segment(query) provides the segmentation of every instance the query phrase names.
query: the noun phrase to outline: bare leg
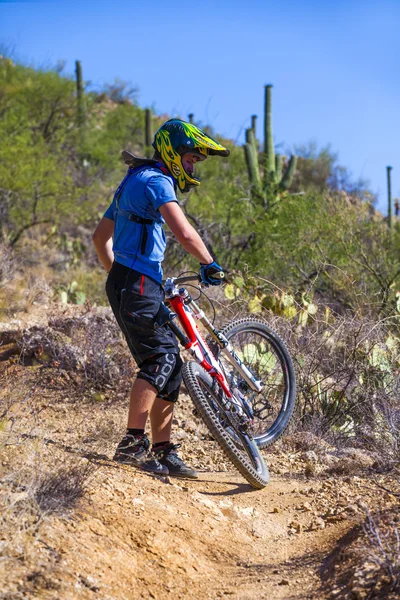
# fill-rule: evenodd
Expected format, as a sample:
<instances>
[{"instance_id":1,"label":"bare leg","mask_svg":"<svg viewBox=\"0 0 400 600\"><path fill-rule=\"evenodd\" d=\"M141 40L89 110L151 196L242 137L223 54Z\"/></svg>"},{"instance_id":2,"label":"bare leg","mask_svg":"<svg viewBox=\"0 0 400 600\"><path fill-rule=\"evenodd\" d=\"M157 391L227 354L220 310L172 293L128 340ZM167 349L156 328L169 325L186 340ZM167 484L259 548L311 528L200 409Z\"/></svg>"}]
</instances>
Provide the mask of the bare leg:
<instances>
[{"instance_id":1,"label":"bare leg","mask_svg":"<svg viewBox=\"0 0 400 600\"><path fill-rule=\"evenodd\" d=\"M133 383L130 395L130 403L128 419L128 428L144 429L150 412L156 398L157 391L150 383L143 379L137 378Z\"/></svg>"},{"instance_id":2,"label":"bare leg","mask_svg":"<svg viewBox=\"0 0 400 600\"><path fill-rule=\"evenodd\" d=\"M156 398L151 409L150 416L153 444L170 440L173 414L174 404L157 397Z\"/></svg>"}]
</instances>

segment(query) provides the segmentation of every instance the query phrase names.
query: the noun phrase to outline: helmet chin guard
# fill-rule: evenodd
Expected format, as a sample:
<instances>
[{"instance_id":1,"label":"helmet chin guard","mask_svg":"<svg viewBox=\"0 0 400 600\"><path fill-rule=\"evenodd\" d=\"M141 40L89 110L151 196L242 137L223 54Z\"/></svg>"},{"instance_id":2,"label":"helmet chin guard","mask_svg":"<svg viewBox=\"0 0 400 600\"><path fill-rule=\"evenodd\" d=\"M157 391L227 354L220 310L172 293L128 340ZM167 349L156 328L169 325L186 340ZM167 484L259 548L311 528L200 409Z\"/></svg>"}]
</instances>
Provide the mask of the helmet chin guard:
<instances>
[{"instance_id":1,"label":"helmet chin guard","mask_svg":"<svg viewBox=\"0 0 400 600\"><path fill-rule=\"evenodd\" d=\"M200 180L185 170L182 163L182 155L189 152L198 155L201 160L205 160L208 156L213 155L228 156L230 151L221 145L203 131L194 125L178 119L171 119L165 123L159 128L154 137L153 146L159 155L169 171L174 178L181 192L186 193L191 187L200 185Z\"/></svg>"}]
</instances>

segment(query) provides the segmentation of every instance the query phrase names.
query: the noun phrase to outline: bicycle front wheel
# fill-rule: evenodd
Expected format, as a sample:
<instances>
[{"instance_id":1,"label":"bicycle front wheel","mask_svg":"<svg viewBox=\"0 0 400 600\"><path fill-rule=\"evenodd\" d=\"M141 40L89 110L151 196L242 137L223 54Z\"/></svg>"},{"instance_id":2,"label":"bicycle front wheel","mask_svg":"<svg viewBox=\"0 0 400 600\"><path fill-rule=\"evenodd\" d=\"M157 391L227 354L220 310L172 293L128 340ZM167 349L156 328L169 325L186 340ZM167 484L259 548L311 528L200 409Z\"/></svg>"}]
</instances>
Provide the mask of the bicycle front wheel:
<instances>
[{"instance_id":1,"label":"bicycle front wheel","mask_svg":"<svg viewBox=\"0 0 400 600\"><path fill-rule=\"evenodd\" d=\"M215 380L197 363L192 360L183 365L182 372L185 385L193 402L210 432L226 455L246 480L256 489L263 489L269 483L269 472L257 445L247 433L239 427L225 410L221 402L221 391Z\"/></svg>"},{"instance_id":2,"label":"bicycle front wheel","mask_svg":"<svg viewBox=\"0 0 400 600\"><path fill-rule=\"evenodd\" d=\"M257 379L263 381L264 387L261 393L254 392L235 368L221 351L218 357L231 389L237 388L251 406L254 416L252 432L253 438L260 448L265 448L275 442L283 433L289 424L294 410L296 390L295 375L292 360L284 343L275 331L268 326L263 320L252 317L245 317L232 322L224 327L221 331L227 338L240 359Z\"/></svg>"}]
</instances>

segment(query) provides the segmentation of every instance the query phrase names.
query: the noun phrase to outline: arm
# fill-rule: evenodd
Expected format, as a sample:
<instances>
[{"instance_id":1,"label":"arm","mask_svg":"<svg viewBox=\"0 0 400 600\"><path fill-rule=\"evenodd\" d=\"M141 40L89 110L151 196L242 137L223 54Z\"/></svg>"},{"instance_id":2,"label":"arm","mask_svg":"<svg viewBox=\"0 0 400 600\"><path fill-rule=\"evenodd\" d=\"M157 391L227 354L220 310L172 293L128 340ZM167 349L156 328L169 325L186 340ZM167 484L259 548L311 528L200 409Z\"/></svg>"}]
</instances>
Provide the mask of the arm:
<instances>
[{"instance_id":1,"label":"arm","mask_svg":"<svg viewBox=\"0 0 400 600\"><path fill-rule=\"evenodd\" d=\"M103 217L98 224L92 237L96 250L99 259L106 271L109 272L112 266L114 259L112 248L113 241L112 237L114 233L114 221L105 217Z\"/></svg>"},{"instance_id":2,"label":"arm","mask_svg":"<svg viewBox=\"0 0 400 600\"><path fill-rule=\"evenodd\" d=\"M175 202L169 202L159 207L159 211L175 236L184 249L198 259L200 263L209 264L213 262L213 258L208 251L204 243L199 235L187 219L179 205Z\"/></svg>"}]
</instances>

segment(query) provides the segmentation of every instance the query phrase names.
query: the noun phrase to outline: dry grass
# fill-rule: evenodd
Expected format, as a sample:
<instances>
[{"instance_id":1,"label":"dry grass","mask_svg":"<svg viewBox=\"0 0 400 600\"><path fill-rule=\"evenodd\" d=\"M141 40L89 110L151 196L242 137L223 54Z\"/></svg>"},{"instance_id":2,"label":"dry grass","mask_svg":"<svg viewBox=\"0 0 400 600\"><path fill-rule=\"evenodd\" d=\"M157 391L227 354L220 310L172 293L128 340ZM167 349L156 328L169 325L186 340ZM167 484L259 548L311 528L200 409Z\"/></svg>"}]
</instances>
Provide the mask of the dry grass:
<instances>
[{"instance_id":1,"label":"dry grass","mask_svg":"<svg viewBox=\"0 0 400 600\"><path fill-rule=\"evenodd\" d=\"M342 541L343 545L335 553L333 562L330 566L328 578L324 587L330 600L398 600L400 592L400 541L399 518L393 506L373 513L368 511L361 525L357 525Z\"/></svg>"},{"instance_id":2,"label":"dry grass","mask_svg":"<svg viewBox=\"0 0 400 600\"><path fill-rule=\"evenodd\" d=\"M0 555L2 564L18 559L24 559L33 552L42 525L52 516L68 518L84 496L95 467L86 460L59 453L49 452L41 441L34 440L18 447L18 453L9 451L3 455L7 457L7 468L0 480L0 521L2 541L1 540Z\"/></svg>"},{"instance_id":3,"label":"dry grass","mask_svg":"<svg viewBox=\"0 0 400 600\"><path fill-rule=\"evenodd\" d=\"M376 322L369 319L352 316L330 316L330 320L316 320L306 327L299 328L298 322L270 315L267 320L286 342L295 364L297 380L297 431L309 432L337 447L348 445L362 447L381 454L383 463L392 465L399 464L400 432L400 411L398 405L400 394L400 380L398 368L400 363L400 343L385 321Z\"/></svg>"},{"instance_id":4,"label":"dry grass","mask_svg":"<svg viewBox=\"0 0 400 600\"><path fill-rule=\"evenodd\" d=\"M27 442L18 448L18 455L8 452L7 472L0 478L0 528L1 532L0 551L0 579L3 589L9 590L0 596L4 600L41 597L41 590L52 590L58 588L53 584L52 570L59 559L50 548L46 548L41 538L44 532L54 526L54 519L73 519L75 510L86 493L95 469L93 465L87 461L61 452L49 452L43 443L37 440Z\"/></svg>"},{"instance_id":5,"label":"dry grass","mask_svg":"<svg viewBox=\"0 0 400 600\"><path fill-rule=\"evenodd\" d=\"M390 593L400 593L400 516L390 510L382 515L378 513L374 515L368 514L366 520L363 525L363 529L367 542L364 547L366 559L375 566L375 591L376 597L384 597Z\"/></svg>"}]
</instances>

